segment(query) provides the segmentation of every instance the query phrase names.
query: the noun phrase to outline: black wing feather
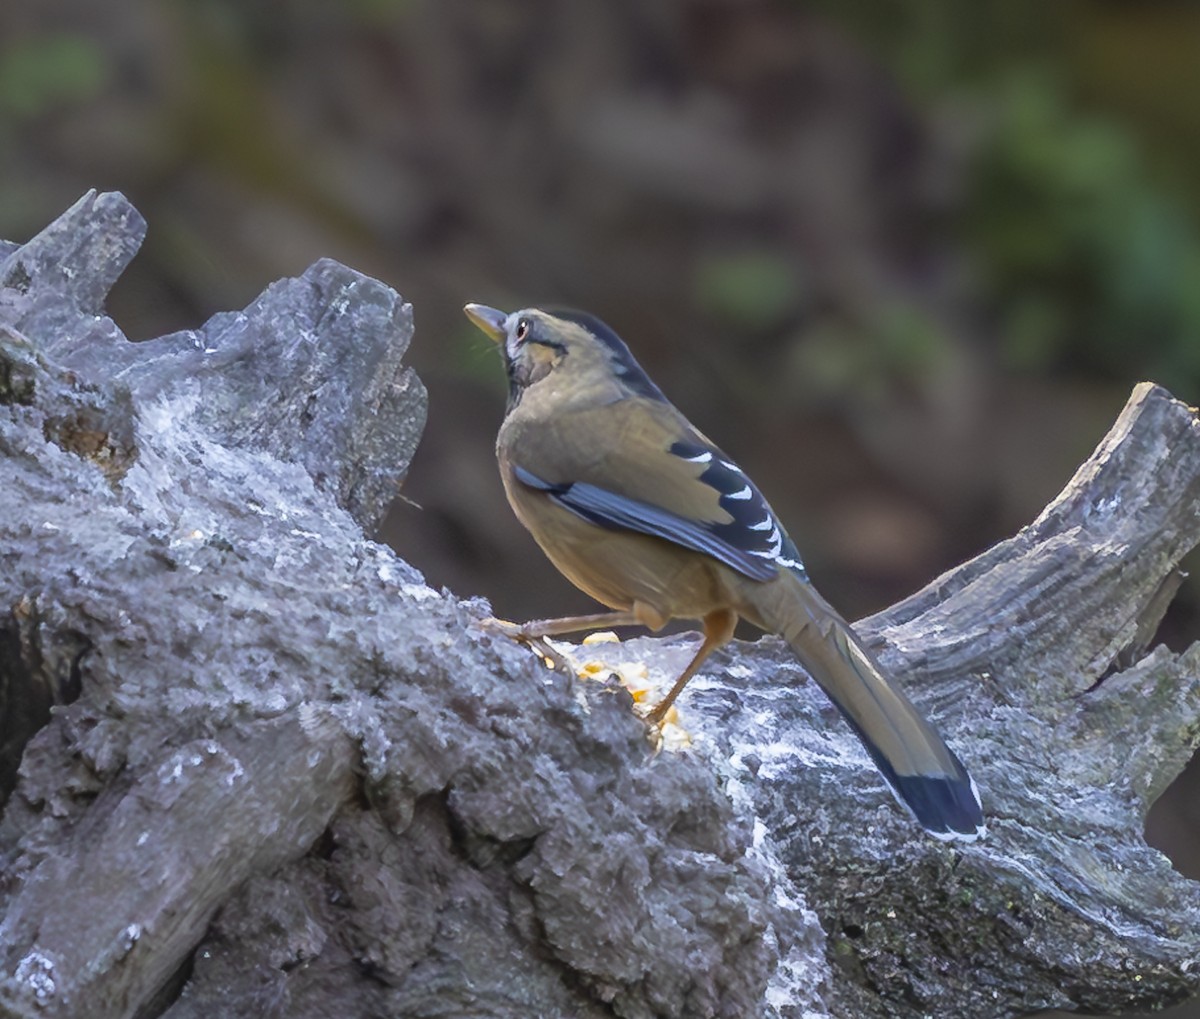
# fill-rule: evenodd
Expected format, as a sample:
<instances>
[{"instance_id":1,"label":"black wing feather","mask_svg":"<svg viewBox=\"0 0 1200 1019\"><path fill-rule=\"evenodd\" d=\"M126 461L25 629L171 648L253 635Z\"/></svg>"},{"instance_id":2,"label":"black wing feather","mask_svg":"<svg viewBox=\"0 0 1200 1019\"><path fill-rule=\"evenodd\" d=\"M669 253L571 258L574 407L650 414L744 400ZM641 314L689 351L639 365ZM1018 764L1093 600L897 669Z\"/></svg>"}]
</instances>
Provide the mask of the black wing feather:
<instances>
[{"instance_id":1,"label":"black wing feather","mask_svg":"<svg viewBox=\"0 0 1200 1019\"><path fill-rule=\"evenodd\" d=\"M676 442L669 448L672 454L691 463L707 465L698 480L719 493L719 503L732 519L728 523L711 525L711 532L724 542L749 555L788 569L808 579L798 551L759 490L742 470L720 450L693 434L689 439Z\"/></svg>"}]
</instances>

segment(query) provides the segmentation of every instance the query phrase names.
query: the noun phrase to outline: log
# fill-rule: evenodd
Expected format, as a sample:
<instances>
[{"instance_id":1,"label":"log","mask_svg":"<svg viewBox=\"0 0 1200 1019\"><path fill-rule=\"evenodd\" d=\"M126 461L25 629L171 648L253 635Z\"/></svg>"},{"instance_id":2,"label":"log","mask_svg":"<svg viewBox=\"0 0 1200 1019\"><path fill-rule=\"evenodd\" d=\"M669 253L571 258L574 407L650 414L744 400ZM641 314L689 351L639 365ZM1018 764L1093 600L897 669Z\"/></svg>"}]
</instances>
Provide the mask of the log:
<instances>
[{"instance_id":1,"label":"log","mask_svg":"<svg viewBox=\"0 0 1200 1019\"><path fill-rule=\"evenodd\" d=\"M684 734L657 746L608 671L635 659L666 683L697 639L693 636L559 647L600 681L565 674L479 626L489 606L434 590L394 552L367 538L397 491L424 424L425 392L402 358L412 335L411 308L390 288L329 260L271 286L243 312L220 314L198 330L131 344L103 313L104 297L140 244L146 224L121 195L90 193L27 245L0 245L0 668L0 1016L150 1017L387 1015L632 1017L1015 1016L1046 1008L1104 1012L1164 1006L1196 993L1200 890L1143 841L1145 812L1193 753L1200 731L1200 644L1179 655L1151 644L1186 553L1200 540L1200 429L1194 412L1154 385L1138 386L1113 429L1056 500L1026 529L861 625L861 631L972 768L983 794L990 832L971 846L932 841L896 806L858 743L776 638L728 647L689 687L680 707Z\"/></svg>"}]
</instances>

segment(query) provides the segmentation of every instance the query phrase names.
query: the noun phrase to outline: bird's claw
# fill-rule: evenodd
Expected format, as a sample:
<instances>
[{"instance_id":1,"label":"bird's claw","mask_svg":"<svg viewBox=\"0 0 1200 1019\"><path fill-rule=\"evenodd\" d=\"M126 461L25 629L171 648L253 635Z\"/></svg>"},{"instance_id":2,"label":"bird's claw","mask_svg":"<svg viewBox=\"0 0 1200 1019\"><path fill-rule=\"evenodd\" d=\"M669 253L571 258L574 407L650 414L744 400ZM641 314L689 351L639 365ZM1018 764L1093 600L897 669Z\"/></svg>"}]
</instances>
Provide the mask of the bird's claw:
<instances>
[{"instance_id":1,"label":"bird's claw","mask_svg":"<svg viewBox=\"0 0 1200 1019\"><path fill-rule=\"evenodd\" d=\"M635 713L649 726L661 729L665 723L666 717L672 706L660 704L648 705L635 704Z\"/></svg>"},{"instance_id":2,"label":"bird's claw","mask_svg":"<svg viewBox=\"0 0 1200 1019\"><path fill-rule=\"evenodd\" d=\"M504 636L516 641L527 641L531 635L527 633L525 627L520 624L494 617L489 617L479 622L480 628L488 632Z\"/></svg>"},{"instance_id":3,"label":"bird's claw","mask_svg":"<svg viewBox=\"0 0 1200 1019\"><path fill-rule=\"evenodd\" d=\"M497 618L491 617L482 621L480 625L485 631L506 637L516 642L529 645L548 667L562 671L568 675L575 676L576 670L570 661L547 641L544 635L529 631L526 626Z\"/></svg>"}]
</instances>

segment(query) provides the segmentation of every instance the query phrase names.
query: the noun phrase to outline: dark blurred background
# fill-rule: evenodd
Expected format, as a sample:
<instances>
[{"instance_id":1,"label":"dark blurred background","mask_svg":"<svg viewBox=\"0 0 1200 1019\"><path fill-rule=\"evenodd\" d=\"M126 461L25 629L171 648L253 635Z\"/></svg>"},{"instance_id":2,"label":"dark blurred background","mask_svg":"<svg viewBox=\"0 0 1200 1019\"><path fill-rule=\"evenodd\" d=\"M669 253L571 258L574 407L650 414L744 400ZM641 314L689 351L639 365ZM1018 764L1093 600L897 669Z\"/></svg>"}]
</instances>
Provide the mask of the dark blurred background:
<instances>
[{"instance_id":1,"label":"dark blurred background","mask_svg":"<svg viewBox=\"0 0 1200 1019\"><path fill-rule=\"evenodd\" d=\"M418 331L410 357L431 392L429 429L383 536L439 586L488 597L510 619L592 610L544 561L505 505L491 453L505 392L494 350L460 315L468 299L510 309L543 302L587 308L613 324L676 404L750 471L788 525L822 590L853 619L883 607L1029 522L1091 452L1139 379L1153 378L1190 403L1200 398L1200 5L1175 3L813 0L793 3L740 0L351 0L44 1L0 6L0 237L26 240L89 187L123 190L149 220L149 240L111 299L111 313L133 339L198 325L215 311L245 306L267 283L329 255L391 283L414 304ZM1200 813L1195 777L1177 783L1152 814L1150 834L1185 873L1200 877ZM1200 636L1200 584L1188 582L1164 626L1163 638L1178 649Z\"/></svg>"}]
</instances>

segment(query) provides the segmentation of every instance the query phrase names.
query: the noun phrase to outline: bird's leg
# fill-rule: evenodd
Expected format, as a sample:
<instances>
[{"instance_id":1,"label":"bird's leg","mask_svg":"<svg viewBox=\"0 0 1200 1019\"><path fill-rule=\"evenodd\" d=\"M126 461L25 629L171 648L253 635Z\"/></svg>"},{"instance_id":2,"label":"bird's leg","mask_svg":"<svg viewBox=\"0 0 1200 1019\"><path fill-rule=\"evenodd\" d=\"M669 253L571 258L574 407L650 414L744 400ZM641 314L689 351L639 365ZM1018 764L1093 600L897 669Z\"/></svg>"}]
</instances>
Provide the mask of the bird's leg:
<instances>
[{"instance_id":1,"label":"bird's leg","mask_svg":"<svg viewBox=\"0 0 1200 1019\"><path fill-rule=\"evenodd\" d=\"M634 611L612 611L600 613L551 619L533 620L519 626L520 639L527 639L544 636L556 636L588 630L606 629L617 626L641 625L641 621Z\"/></svg>"},{"instance_id":2,"label":"bird's leg","mask_svg":"<svg viewBox=\"0 0 1200 1019\"><path fill-rule=\"evenodd\" d=\"M661 724L667 712L686 684L699 669L707 657L714 651L732 639L738 620L738 614L731 609L723 608L710 613L703 618L704 634L704 641L689 664L683 671L665 697L645 715L646 720L655 725Z\"/></svg>"},{"instance_id":3,"label":"bird's leg","mask_svg":"<svg viewBox=\"0 0 1200 1019\"><path fill-rule=\"evenodd\" d=\"M542 638L588 630L628 625L637 625L641 622L633 611L615 611L586 615L529 621L523 624L517 624L493 618L484 621L483 627L530 646L543 658L570 675L574 675L574 670L568 661Z\"/></svg>"},{"instance_id":4,"label":"bird's leg","mask_svg":"<svg viewBox=\"0 0 1200 1019\"><path fill-rule=\"evenodd\" d=\"M529 621L521 625L497 619L484 620L485 628L501 633L517 641L530 642L542 637L562 635L582 631L617 626L638 625L642 622L633 611L612 611L586 615Z\"/></svg>"}]
</instances>

